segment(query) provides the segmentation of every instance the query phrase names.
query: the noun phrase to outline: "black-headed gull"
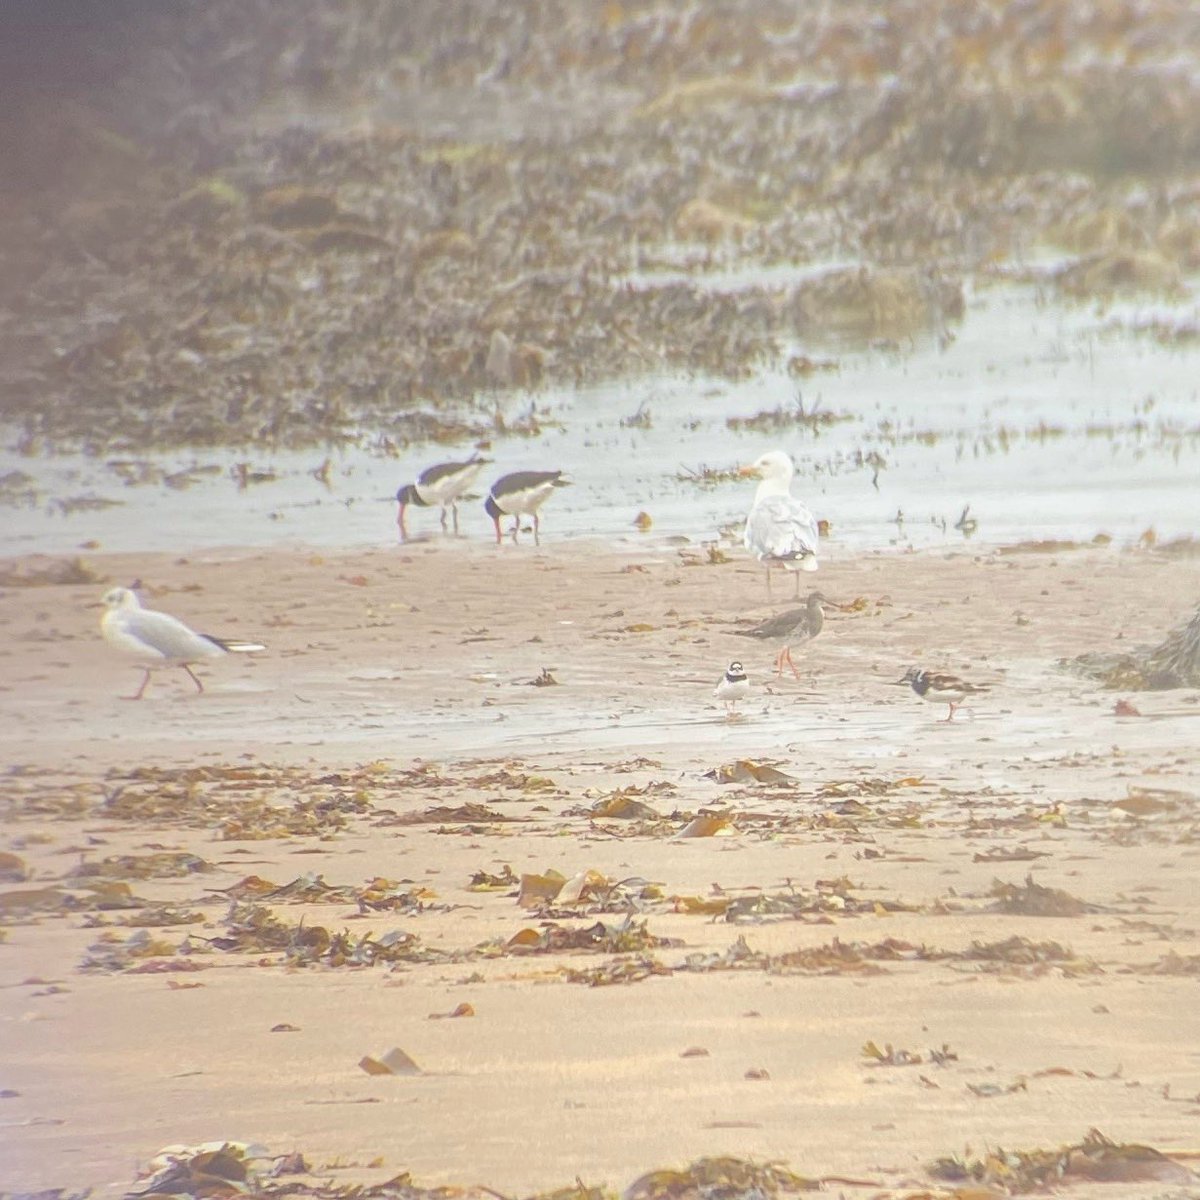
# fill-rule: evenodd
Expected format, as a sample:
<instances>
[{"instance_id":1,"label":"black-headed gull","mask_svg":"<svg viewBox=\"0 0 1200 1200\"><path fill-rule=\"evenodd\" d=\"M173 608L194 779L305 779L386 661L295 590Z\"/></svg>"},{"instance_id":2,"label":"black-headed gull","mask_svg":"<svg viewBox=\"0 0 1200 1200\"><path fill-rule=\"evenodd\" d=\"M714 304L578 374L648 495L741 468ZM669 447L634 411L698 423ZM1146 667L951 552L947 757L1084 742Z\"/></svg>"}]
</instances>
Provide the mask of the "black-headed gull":
<instances>
[{"instance_id":1,"label":"black-headed gull","mask_svg":"<svg viewBox=\"0 0 1200 1200\"><path fill-rule=\"evenodd\" d=\"M563 471L520 471L503 476L493 483L484 506L495 527L497 545L502 541L500 519L502 515L513 515L516 519L511 531L512 540L516 543L522 514L532 516L535 544L540 544L538 510L555 489L569 485L571 481L565 478Z\"/></svg>"},{"instance_id":2,"label":"black-headed gull","mask_svg":"<svg viewBox=\"0 0 1200 1200\"><path fill-rule=\"evenodd\" d=\"M438 463L421 472L414 483L405 484L397 491L396 498L399 504L397 519L401 540L407 540L405 514L407 506L412 505L423 507L441 505L441 526L444 532L447 527L447 506L452 510L454 534L459 533L457 501L473 484L485 465L492 461L479 455L473 455L469 460Z\"/></svg>"},{"instance_id":3,"label":"black-headed gull","mask_svg":"<svg viewBox=\"0 0 1200 1200\"><path fill-rule=\"evenodd\" d=\"M101 631L106 641L115 648L140 660L145 674L138 691L126 699L141 699L148 685L152 670L179 666L191 677L199 693L204 691L202 681L191 671L191 664L230 653L263 650L264 646L258 643L227 639L197 633L174 617L162 612L143 608L135 592L129 588L117 587L106 592L102 599L106 611L101 618Z\"/></svg>"},{"instance_id":4,"label":"black-headed gull","mask_svg":"<svg viewBox=\"0 0 1200 1200\"><path fill-rule=\"evenodd\" d=\"M818 569L817 552L819 536L817 522L808 508L789 494L794 467L790 456L782 451L772 451L764 454L751 465L740 468L739 474L755 476L760 479L744 530L744 544L767 568L767 584L769 597L771 567L780 567L789 571L814 571ZM796 599L800 598L798 576L796 582Z\"/></svg>"}]
</instances>

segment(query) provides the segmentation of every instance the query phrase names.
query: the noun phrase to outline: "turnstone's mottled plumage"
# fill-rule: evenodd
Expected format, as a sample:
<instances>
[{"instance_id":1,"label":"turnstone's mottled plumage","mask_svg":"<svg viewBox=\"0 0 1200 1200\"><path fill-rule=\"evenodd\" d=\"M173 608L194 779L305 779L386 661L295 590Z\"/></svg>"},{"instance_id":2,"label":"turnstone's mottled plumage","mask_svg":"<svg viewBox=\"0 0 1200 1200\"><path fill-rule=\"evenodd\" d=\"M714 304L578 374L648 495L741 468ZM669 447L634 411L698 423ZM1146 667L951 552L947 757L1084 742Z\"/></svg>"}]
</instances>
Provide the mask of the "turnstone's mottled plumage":
<instances>
[{"instance_id":1,"label":"turnstone's mottled plumage","mask_svg":"<svg viewBox=\"0 0 1200 1200\"><path fill-rule=\"evenodd\" d=\"M102 599L106 610L101 618L101 631L106 641L115 648L141 660L145 674L140 689L130 699L141 699L149 682L152 669L180 667L191 677L199 693L204 691L201 681L191 670L191 664L207 659L220 657L227 653L263 650L264 646L258 643L224 639L197 633L169 614L142 608L137 595L130 589L119 587L107 591Z\"/></svg>"},{"instance_id":2,"label":"turnstone's mottled plumage","mask_svg":"<svg viewBox=\"0 0 1200 1200\"><path fill-rule=\"evenodd\" d=\"M902 678L896 681L897 685L910 684L914 692L924 700L935 703L947 703L950 708L944 721L953 721L956 710L967 696L988 691L988 686L972 684L953 674L932 672L913 666L908 669Z\"/></svg>"},{"instance_id":3,"label":"turnstone's mottled plumage","mask_svg":"<svg viewBox=\"0 0 1200 1200\"><path fill-rule=\"evenodd\" d=\"M767 589L770 596L770 575L772 567L779 567L791 572L818 570L817 552L819 536L817 522L808 508L789 494L794 468L791 457L783 451L772 451L764 454L751 465L740 468L739 474L760 477L753 504L745 524L743 539L745 547L767 567ZM799 580L797 576L795 595L799 599Z\"/></svg>"},{"instance_id":4,"label":"turnstone's mottled plumage","mask_svg":"<svg viewBox=\"0 0 1200 1200\"><path fill-rule=\"evenodd\" d=\"M408 505L424 506L441 505L441 525L444 532L447 526L446 507L452 510L454 533L458 534L457 500L472 486L483 467L492 460L474 454L469 460L435 464L420 473L415 482L403 485L395 495L399 506L397 520L401 540L408 540L404 514Z\"/></svg>"},{"instance_id":5,"label":"turnstone's mottled plumage","mask_svg":"<svg viewBox=\"0 0 1200 1200\"><path fill-rule=\"evenodd\" d=\"M735 714L737 703L749 694L750 687L748 678L740 661L731 662L714 690L714 696L724 703L728 715Z\"/></svg>"},{"instance_id":6,"label":"turnstone's mottled plumage","mask_svg":"<svg viewBox=\"0 0 1200 1200\"><path fill-rule=\"evenodd\" d=\"M791 645L816 638L823 628L824 622L822 603L831 603L822 593L815 591L809 594L805 606L780 613L751 628L733 631L738 635L781 644L774 668L776 676L781 675L785 663L790 666L795 677L800 677L791 657Z\"/></svg>"},{"instance_id":7,"label":"turnstone's mottled plumage","mask_svg":"<svg viewBox=\"0 0 1200 1200\"><path fill-rule=\"evenodd\" d=\"M563 471L520 471L503 476L492 485L484 507L495 526L497 545L502 541L500 519L503 514L516 517L510 533L516 544L522 514L532 517L535 544L540 544L538 510L556 488L568 486L571 481L565 478Z\"/></svg>"}]
</instances>

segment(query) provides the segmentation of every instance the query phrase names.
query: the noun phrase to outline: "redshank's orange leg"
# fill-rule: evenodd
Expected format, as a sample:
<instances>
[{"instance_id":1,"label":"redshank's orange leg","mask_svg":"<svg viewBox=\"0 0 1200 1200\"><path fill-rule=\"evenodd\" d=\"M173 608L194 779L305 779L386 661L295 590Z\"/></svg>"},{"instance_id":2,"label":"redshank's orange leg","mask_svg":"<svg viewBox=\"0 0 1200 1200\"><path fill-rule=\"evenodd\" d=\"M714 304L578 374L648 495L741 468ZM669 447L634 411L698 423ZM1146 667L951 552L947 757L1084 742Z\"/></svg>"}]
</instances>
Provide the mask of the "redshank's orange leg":
<instances>
[{"instance_id":1,"label":"redshank's orange leg","mask_svg":"<svg viewBox=\"0 0 1200 1200\"><path fill-rule=\"evenodd\" d=\"M792 659L790 652L790 645L784 648L783 654L786 662L791 668L794 676L798 681L800 679L800 675Z\"/></svg>"}]
</instances>

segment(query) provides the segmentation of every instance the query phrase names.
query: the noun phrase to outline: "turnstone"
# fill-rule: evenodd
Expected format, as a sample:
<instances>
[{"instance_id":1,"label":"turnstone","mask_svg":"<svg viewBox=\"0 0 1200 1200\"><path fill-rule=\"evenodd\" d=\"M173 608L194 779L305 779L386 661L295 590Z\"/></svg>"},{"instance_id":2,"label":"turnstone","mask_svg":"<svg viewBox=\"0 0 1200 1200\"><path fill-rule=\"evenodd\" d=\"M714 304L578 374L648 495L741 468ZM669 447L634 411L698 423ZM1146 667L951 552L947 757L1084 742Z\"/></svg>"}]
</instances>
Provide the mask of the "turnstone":
<instances>
[{"instance_id":1,"label":"turnstone","mask_svg":"<svg viewBox=\"0 0 1200 1200\"><path fill-rule=\"evenodd\" d=\"M733 631L738 635L777 643L781 646L775 662L775 675L781 675L784 665L789 665L798 680L799 674L791 658L791 646L796 643L811 640L821 633L824 623L824 611L821 603L831 603L821 592L813 591L808 596L805 606L788 610L771 617L752 628Z\"/></svg>"},{"instance_id":2,"label":"turnstone","mask_svg":"<svg viewBox=\"0 0 1200 1200\"><path fill-rule=\"evenodd\" d=\"M749 694L750 687L748 678L741 662L732 661L714 689L714 696L723 702L728 715L734 715L737 703Z\"/></svg>"},{"instance_id":3,"label":"turnstone","mask_svg":"<svg viewBox=\"0 0 1200 1200\"><path fill-rule=\"evenodd\" d=\"M502 541L500 522L501 515L511 515L516 518L510 533L515 545L522 515L532 516L535 544L540 544L538 509L556 488L568 486L571 481L565 478L563 471L520 471L500 477L492 486L484 506L495 527L497 545Z\"/></svg>"},{"instance_id":4,"label":"turnstone","mask_svg":"<svg viewBox=\"0 0 1200 1200\"><path fill-rule=\"evenodd\" d=\"M739 474L759 477L760 481L744 529L744 546L767 567L767 590L770 597L770 569L777 566L792 572L817 570L818 527L814 516L805 505L791 496L790 487L795 470L790 456L781 450L764 453L755 463L739 468ZM795 596L799 599L799 580L797 576Z\"/></svg>"},{"instance_id":5,"label":"turnstone","mask_svg":"<svg viewBox=\"0 0 1200 1200\"><path fill-rule=\"evenodd\" d=\"M165 613L142 608L135 591L118 586L106 592L102 599L106 610L101 618L101 631L106 641L117 649L143 661L144 678L138 691L125 699L141 699L149 682L152 670L179 666L191 677L199 693L204 691L201 681L191 670L191 664L233 652L250 652L266 649L262 644L225 639L197 633L175 618Z\"/></svg>"},{"instance_id":6,"label":"turnstone","mask_svg":"<svg viewBox=\"0 0 1200 1200\"><path fill-rule=\"evenodd\" d=\"M914 666L909 668L901 679L895 681L897 685L910 684L914 692L924 700L935 703L947 703L949 708L945 722L953 721L956 710L967 696L988 691L988 686L972 684L953 674L930 672Z\"/></svg>"},{"instance_id":7,"label":"turnstone","mask_svg":"<svg viewBox=\"0 0 1200 1200\"><path fill-rule=\"evenodd\" d=\"M397 523L402 541L407 540L405 513L408 505L424 506L441 505L440 519L443 532L447 527L447 506L452 510L454 534L459 533L457 501L474 483L480 472L491 460L476 454L466 461L445 462L434 465L421 472L414 483L405 484L396 493L398 508Z\"/></svg>"}]
</instances>

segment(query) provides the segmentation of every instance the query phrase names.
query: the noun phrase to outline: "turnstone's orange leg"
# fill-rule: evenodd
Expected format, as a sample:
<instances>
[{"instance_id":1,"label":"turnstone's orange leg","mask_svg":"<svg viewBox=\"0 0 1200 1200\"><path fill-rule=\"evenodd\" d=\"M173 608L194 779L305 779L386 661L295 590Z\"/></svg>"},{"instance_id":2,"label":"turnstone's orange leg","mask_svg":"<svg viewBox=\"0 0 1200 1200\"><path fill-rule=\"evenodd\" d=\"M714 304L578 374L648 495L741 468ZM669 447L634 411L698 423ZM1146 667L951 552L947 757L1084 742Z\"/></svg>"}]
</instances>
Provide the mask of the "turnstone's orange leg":
<instances>
[{"instance_id":1,"label":"turnstone's orange leg","mask_svg":"<svg viewBox=\"0 0 1200 1200\"><path fill-rule=\"evenodd\" d=\"M953 721L957 705L951 702L948 702L949 712L948 710L948 715L944 720L944 722L948 723Z\"/></svg>"}]
</instances>

